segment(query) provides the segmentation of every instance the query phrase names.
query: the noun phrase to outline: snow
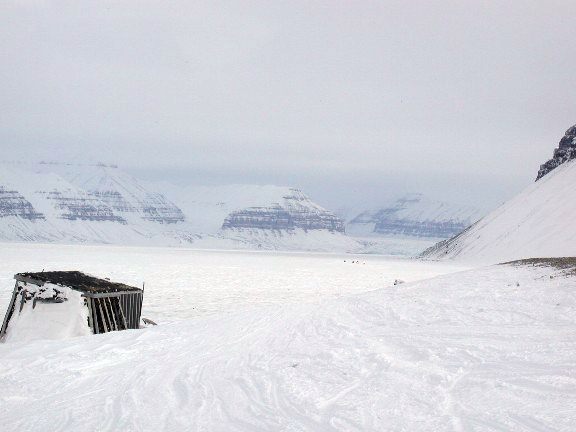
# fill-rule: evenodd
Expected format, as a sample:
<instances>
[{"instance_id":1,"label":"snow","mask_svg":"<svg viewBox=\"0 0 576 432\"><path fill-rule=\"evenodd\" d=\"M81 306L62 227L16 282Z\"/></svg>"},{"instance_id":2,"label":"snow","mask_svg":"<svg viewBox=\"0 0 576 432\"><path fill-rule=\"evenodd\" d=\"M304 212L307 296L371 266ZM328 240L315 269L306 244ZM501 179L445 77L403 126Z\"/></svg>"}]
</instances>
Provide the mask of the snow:
<instances>
[{"instance_id":1,"label":"snow","mask_svg":"<svg viewBox=\"0 0 576 432\"><path fill-rule=\"evenodd\" d=\"M414 260L388 258L374 255L350 255L310 253L279 253L247 251L215 251L178 248L18 244L0 244L0 315L5 310L14 286L13 275L19 272L50 270L79 270L97 276L139 287L145 282L143 316L162 323L210 314L233 311L241 307L265 307L279 304L308 302L376 289L393 283L396 278L412 281L466 268L459 264L442 264L421 262Z\"/></svg>"},{"instance_id":2,"label":"snow","mask_svg":"<svg viewBox=\"0 0 576 432\"><path fill-rule=\"evenodd\" d=\"M563 164L527 188L518 195L489 214L460 235L445 243L425 253L426 257L438 259L456 259L462 261L492 263L531 257L559 257L576 255L576 228L572 219L576 211L576 164L574 160Z\"/></svg>"},{"instance_id":3,"label":"snow","mask_svg":"<svg viewBox=\"0 0 576 432\"><path fill-rule=\"evenodd\" d=\"M20 310L20 294L17 298L15 310L11 318L7 333L4 339L5 343L37 340L42 339L65 339L78 336L90 335L91 331L87 322L88 310L80 293L69 288L57 286L50 284L45 284L42 288L46 290L41 295L37 293L36 298L48 298L52 296L54 289L58 289L67 300L61 303L52 303L48 304L37 302L34 306L32 301L27 301ZM39 287L29 284L25 287L28 292L38 291ZM7 309L3 308L2 313Z\"/></svg>"},{"instance_id":4,"label":"snow","mask_svg":"<svg viewBox=\"0 0 576 432\"><path fill-rule=\"evenodd\" d=\"M361 252L367 254L380 254L392 256L412 257L417 256L423 251L432 246L443 239L438 238L414 237L391 235L387 236L378 236L370 234L366 236L354 236L354 239L362 244Z\"/></svg>"},{"instance_id":5,"label":"snow","mask_svg":"<svg viewBox=\"0 0 576 432\"><path fill-rule=\"evenodd\" d=\"M195 247L205 249L268 250L293 251L328 252L352 253L359 252L364 252L364 244L341 233L324 230L305 230L298 228L290 230L245 229L226 229L215 235L203 237L194 242Z\"/></svg>"},{"instance_id":6,"label":"snow","mask_svg":"<svg viewBox=\"0 0 576 432\"><path fill-rule=\"evenodd\" d=\"M156 327L54 341L0 344L0 421L5 430L34 431L39 430L302 431L476 431L544 430L572 431L576 422L576 299L574 276L552 268L503 265L463 271L456 264L358 257L359 264L349 262L350 256L331 255L213 252L166 249L32 246L13 245L0 249L2 281L22 266L45 264L51 268L86 266L83 270L129 283L144 274L148 278L145 296L158 303L157 316L165 317L176 304L191 301L206 306L202 313ZM393 287L393 279L404 279L405 283ZM184 300L185 295L198 293L192 300Z\"/></svg>"}]
</instances>

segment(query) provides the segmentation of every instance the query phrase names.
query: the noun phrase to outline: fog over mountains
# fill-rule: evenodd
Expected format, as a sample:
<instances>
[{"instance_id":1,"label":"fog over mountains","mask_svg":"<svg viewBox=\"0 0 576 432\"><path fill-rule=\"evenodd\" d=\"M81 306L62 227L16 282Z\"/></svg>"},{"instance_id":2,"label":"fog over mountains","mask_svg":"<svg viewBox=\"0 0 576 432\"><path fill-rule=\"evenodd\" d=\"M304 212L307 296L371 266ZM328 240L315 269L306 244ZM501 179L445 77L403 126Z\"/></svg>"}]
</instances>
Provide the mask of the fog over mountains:
<instances>
[{"instance_id":1,"label":"fog over mountains","mask_svg":"<svg viewBox=\"0 0 576 432\"><path fill-rule=\"evenodd\" d=\"M348 234L363 236L385 235L400 235L412 237L431 238L446 238L457 234L469 226L481 216L480 210L470 206L457 205L429 199L421 193L412 193L399 197L388 206L372 210L366 210L351 219L347 225Z\"/></svg>"},{"instance_id":2,"label":"fog over mountains","mask_svg":"<svg viewBox=\"0 0 576 432\"><path fill-rule=\"evenodd\" d=\"M0 240L72 243L100 243L132 245L183 246L212 249L252 249L399 254L416 254L428 247L422 256L435 259L457 258L468 260L485 260L493 262L529 257L575 255L576 234L572 222L576 199L573 186L576 181L576 125L566 131L550 159L541 165L534 184L483 218L480 210L470 206L461 206L430 199L420 193L406 194L381 206L366 205L366 209L336 213L317 204L303 191L296 188L267 185L177 186L167 182L142 182L114 165L47 162L3 162L0 174Z\"/></svg>"}]
</instances>

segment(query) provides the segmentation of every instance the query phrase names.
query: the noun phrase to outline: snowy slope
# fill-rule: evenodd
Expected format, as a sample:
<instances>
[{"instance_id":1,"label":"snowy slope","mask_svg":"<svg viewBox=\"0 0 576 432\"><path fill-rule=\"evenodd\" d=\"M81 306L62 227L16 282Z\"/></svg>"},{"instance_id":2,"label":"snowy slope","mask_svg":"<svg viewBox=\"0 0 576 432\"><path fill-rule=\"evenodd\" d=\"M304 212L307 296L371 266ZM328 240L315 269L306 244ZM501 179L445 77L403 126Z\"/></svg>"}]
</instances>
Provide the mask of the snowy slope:
<instances>
[{"instance_id":1,"label":"snowy slope","mask_svg":"<svg viewBox=\"0 0 576 432\"><path fill-rule=\"evenodd\" d=\"M576 163L571 161L563 164L552 171L527 188L521 193L479 221L470 228L459 235L427 250L423 256L434 259L453 258L474 261L494 262L531 257L543 257L576 256L576 227L572 221L576 212Z\"/></svg>"},{"instance_id":2,"label":"snowy slope","mask_svg":"<svg viewBox=\"0 0 576 432\"><path fill-rule=\"evenodd\" d=\"M349 234L361 236L403 236L423 238L448 238L460 232L469 226L481 216L478 209L468 206L461 206L430 199L419 193L413 193L400 197L384 207L373 210L368 210L361 213L348 222L346 229Z\"/></svg>"},{"instance_id":3,"label":"snowy slope","mask_svg":"<svg viewBox=\"0 0 576 432\"><path fill-rule=\"evenodd\" d=\"M6 430L33 431L47 430L216 431L491 431L536 430L572 431L576 420L576 335L574 279L547 268L496 266L345 297L311 303L244 310L146 329L64 340L0 345L0 422Z\"/></svg>"}]
</instances>

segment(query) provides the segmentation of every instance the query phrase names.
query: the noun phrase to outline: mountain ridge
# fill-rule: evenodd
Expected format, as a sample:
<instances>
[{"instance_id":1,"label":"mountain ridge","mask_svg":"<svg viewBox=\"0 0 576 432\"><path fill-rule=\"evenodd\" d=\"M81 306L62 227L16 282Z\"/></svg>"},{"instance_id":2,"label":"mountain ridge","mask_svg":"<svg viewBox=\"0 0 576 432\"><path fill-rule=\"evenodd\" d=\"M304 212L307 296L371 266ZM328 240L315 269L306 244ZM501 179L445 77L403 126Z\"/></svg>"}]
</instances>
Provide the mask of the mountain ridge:
<instances>
[{"instance_id":1,"label":"mountain ridge","mask_svg":"<svg viewBox=\"0 0 576 432\"><path fill-rule=\"evenodd\" d=\"M201 197L194 195L200 188L186 188L178 193L158 190L142 183L114 165L53 163L5 163L0 174L0 239L7 241L26 241L152 245L167 246L190 245L212 248L228 247L245 249L250 248L284 248L308 250L307 241L314 250L323 250L319 238L325 238L327 246L342 251L354 250L360 247L359 243L345 237L342 222L335 215L313 202L301 191L294 188L271 186L228 187L226 190L206 187ZM272 215L271 220L276 226L258 225L260 215L271 210L287 215L287 224L282 224L282 219ZM245 219L242 226L233 223L244 211L252 212L254 217ZM313 240L309 233L325 231L330 236L315 235ZM231 202L218 201L219 192L222 198ZM276 234L267 233L273 229Z\"/></svg>"}]
</instances>

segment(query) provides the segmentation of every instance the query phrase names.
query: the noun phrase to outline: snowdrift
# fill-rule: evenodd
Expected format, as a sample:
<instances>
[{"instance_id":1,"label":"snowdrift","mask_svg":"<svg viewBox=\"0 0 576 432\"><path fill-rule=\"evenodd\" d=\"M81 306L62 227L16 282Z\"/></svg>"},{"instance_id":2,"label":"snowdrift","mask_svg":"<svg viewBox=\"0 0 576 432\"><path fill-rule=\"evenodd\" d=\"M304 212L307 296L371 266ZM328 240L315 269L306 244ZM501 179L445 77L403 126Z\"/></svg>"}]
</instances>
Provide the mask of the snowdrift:
<instances>
[{"instance_id":1,"label":"snowdrift","mask_svg":"<svg viewBox=\"0 0 576 432\"><path fill-rule=\"evenodd\" d=\"M34 431L44 430L219 431L435 431L572 430L576 423L575 338L574 280L551 268L496 266L321 302L245 310L151 328L56 341L0 345L0 422L5 430Z\"/></svg>"}]
</instances>

